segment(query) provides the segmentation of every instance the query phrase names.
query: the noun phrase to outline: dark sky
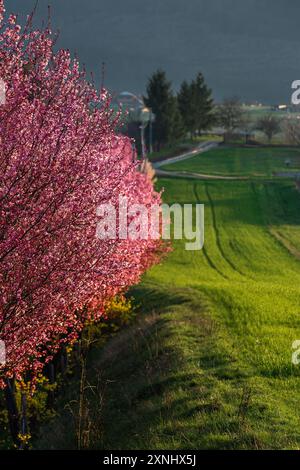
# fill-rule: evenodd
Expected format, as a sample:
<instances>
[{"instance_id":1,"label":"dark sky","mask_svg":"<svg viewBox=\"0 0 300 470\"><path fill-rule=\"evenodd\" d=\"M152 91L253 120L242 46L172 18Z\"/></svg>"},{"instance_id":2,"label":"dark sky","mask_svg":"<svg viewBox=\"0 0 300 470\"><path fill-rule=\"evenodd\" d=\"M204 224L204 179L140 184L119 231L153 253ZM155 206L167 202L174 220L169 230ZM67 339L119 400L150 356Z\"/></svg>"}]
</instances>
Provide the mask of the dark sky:
<instances>
[{"instance_id":1,"label":"dark sky","mask_svg":"<svg viewBox=\"0 0 300 470\"><path fill-rule=\"evenodd\" d=\"M300 0L40 0L36 19L37 23L46 17L48 2L52 5L52 28L61 30L59 45L77 53L81 61L98 76L102 61L107 62L106 86L115 91L129 90L138 93L143 93L148 76L160 66L166 70L176 89L183 79L190 79L199 71L203 72L217 99L237 95L246 100L258 100L270 103L290 100L292 81L300 78ZM35 0L6 0L6 12L28 13L33 7Z\"/></svg>"}]
</instances>

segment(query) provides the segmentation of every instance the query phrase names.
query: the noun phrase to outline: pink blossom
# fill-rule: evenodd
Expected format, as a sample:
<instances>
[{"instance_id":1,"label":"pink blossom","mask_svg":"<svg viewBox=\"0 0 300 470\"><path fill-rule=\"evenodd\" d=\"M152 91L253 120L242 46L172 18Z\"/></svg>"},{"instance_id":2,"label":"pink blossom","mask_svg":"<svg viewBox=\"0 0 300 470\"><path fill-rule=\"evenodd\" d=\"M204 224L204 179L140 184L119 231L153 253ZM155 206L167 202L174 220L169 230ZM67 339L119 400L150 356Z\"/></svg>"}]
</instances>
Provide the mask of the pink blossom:
<instances>
[{"instance_id":1,"label":"pink blossom","mask_svg":"<svg viewBox=\"0 0 300 470\"><path fill-rule=\"evenodd\" d=\"M7 25L3 23L4 5L0 0L0 20L3 31L0 35L0 76L7 86L6 104L0 107L0 337L5 342L7 351L7 364L2 370L2 377L21 376L24 371L29 369L35 374L58 348L61 342L72 341L83 327L87 316L97 321L103 313L107 300L138 282L142 273L160 258L161 242L148 240L100 240L96 238L96 207L101 203L117 204L119 194L126 195L130 203L147 204L160 203L160 195L155 192L150 177L138 171L130 140L116 134L108 93L102 89L100 94L87 82L76 61L72 62L69 51L54 52L50 31L22 31L15 25L16 17L11 15Z\"/></svg>"}]
</instances>

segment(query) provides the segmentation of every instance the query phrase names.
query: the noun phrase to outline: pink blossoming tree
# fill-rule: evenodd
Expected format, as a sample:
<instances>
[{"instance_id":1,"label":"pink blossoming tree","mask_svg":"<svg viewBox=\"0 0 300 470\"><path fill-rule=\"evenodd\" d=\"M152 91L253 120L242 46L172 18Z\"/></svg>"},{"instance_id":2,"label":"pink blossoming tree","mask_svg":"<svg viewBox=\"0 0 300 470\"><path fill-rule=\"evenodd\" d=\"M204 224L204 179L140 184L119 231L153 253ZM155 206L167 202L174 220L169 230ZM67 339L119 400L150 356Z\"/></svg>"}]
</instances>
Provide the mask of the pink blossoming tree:
<instances>
[{"instance_id":1,"label":"pink blossoming tree","mask_svg":"<svg viewBox=\"0 0 300 470\"><path fill-rule=\"evenodd\" d=\"M160 195L155 192L150 177L138 171L130 140L115 134L116 120L111 110L109 97L103 89L100 94L87 81L76 60L72 60L69 52L65 50L53 51L54 41L50 30L32 30L30 17L25 28L21 29L14 15L5 22L3 1L0 1L0 78L6 83L6 104L0 106L0 337L7 349L7 363L2 368L0 385L4 386L6 378L20 378L25 370L35 374L59 347L62 342L72 341L84 326L86 313L96 321L103 313L103 306L108 299L137 282L144 271L159 259L160 240L100 240L96 238L96 209L101 203L117 204L120 193L127 197L129 202L150 205L160 203Z\"/></svg>"}]
</instances>

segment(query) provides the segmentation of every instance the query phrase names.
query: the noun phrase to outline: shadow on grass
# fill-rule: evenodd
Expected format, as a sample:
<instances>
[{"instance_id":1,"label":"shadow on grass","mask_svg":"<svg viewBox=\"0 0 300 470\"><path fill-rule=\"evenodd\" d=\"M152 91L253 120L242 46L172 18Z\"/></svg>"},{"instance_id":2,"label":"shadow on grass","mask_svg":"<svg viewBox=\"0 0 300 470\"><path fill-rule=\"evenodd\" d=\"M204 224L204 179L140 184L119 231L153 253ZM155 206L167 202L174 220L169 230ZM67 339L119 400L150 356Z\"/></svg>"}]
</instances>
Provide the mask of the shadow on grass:
<instances>
[{"instance_id":1,"label":"shadow on grass","mask_svg":"<svg viewBox=\"0 0 300 470\"><path fill-rule=\"evenodd\" d=\"M131 291L139 305L140 313L134 323L116 335L101 349L94 349L89 357L88 376L89 385L86 395L89 418L87 422L88 448L112 450L157 449L203 449L270 448L268 424L274 418L269 408L263 401L259 393L253 393L248 384L249 374L233 356L232 346L224 339L222 332L208 314L205 300L197 289L162 288L154 284L144 283ZM67 449L76 449L76 436L73 416L70 410L78 398L79 380L75 378L58 405L58 416L44 427L39 440L34 443L34 448Z\"/></svg>"}]
</instances>

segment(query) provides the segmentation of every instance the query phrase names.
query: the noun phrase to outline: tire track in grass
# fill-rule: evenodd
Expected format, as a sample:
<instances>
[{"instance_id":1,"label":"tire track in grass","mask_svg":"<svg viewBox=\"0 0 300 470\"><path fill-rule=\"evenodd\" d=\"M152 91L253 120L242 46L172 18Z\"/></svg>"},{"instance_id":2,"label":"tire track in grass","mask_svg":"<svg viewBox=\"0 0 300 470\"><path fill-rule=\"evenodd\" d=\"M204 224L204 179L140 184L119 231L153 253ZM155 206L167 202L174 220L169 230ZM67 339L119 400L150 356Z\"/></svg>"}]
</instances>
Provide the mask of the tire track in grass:
<instances>
[{"instance_id":1,"label":"tire track in grass","mask_svg":"<svg viewBox=\"0 0 300 470\"><path fill-rule=\"evenodd\" d=\"M202 250L205 258L210 267L214 270L225 279L229 281L229 277L221 271L218 268L212 260L208 254L204 243L203 249ZM196 184L195 182L193 186L194 194L196 199L196 203L198 201L200 201L199 194L198 196Z\"/></svg>"},{"instance_id":2,"label":"tire track in grass","mask_svg":"<svg viewBox=\"0 0 300 470\"><path fill-rule=\"evenodd\" d=\"M282 233L273 227L271 225L269 228L269 233L275 238L277 242L279 242L281 246L285 248L289 253L291 255L298 260L300 260L300 253L296 246Z\"/></svg>"},{"instance_id":3,"label":"tire track in grass","mask_svg":"<svg viewBox=\"0 0 300 470\"><path fill-rule=\"evenodd\" d=\"M216 244L218 248L221 255L231 268L233 270L245 278L245 274L240 271L235 265L227 256L224 251L221 244L220 237L221 239L219 230L217 226L216 215L214 206L213 201L209 192L207 183L204 183L205 192L208 200L209 201L212 215L212 222L216 240Z\"/></svg>"},{"instance_id":4,"label":"tire track in grass","mask_svg":"<svg viewBox=\"0 0 300 470\"><path fill-rule=\"evenodd\" d=\"M276 242L280 244L281 247L288 251L291 256L299 261L300 259L300 252L290 239L272 223L271 217L269 215L268 224L268 232ZM273 192L273 199L275 197L280 207L284 207L285 203L284 197L282 193L282 188L279 186L278 190ZM264 189L267 199L271 197L269 188L265 183Z\"/></svg>"}]
</instances>

